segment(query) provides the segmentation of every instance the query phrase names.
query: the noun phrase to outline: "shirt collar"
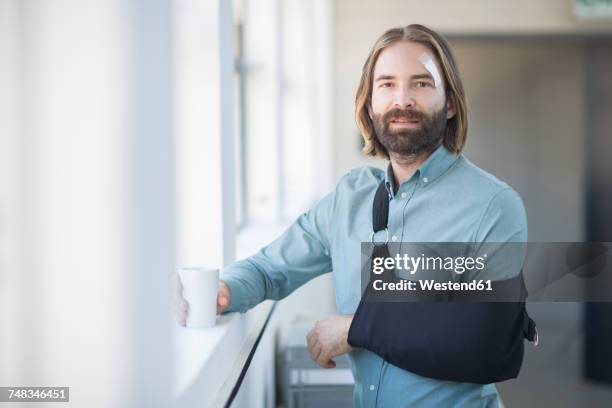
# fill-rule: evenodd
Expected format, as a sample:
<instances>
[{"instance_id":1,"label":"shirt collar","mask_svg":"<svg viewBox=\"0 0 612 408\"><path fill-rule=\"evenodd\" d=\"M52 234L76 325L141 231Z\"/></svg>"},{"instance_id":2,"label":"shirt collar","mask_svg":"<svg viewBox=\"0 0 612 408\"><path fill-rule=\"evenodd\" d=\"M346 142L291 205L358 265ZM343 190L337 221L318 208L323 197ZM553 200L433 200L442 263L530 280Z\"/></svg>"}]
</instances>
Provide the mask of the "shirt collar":
<instances>
[{"instance_id":1,"label":"shirt collar","mask_svg":"<svg viewBox=\"0 0 612 408\"><path fill-rule=\"evenodd\" d=\"M440 144L421 166L417 170L411 179L415 177L420 178L428 184L434 181L448 170L454 163L458 159L459 155L451 152L442 144ZM394 182L394 177L391 163L389 163L385 175L385 182L388 190L393 196Z\"/></svg>"}]
</instances>

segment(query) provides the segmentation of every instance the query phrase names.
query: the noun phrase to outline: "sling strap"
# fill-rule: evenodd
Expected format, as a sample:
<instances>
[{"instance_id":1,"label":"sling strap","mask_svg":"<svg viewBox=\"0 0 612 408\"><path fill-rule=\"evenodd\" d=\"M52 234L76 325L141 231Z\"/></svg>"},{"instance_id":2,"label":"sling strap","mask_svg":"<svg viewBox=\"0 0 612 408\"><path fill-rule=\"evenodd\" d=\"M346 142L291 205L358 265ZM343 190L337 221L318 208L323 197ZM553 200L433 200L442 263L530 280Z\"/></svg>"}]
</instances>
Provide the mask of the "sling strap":
<instances>
[{"instance_id":1,"label":"sling strap","mask_svg":"<svg viewBox=\"0 0 612 408\"><path fill-rule=\"evenodd\" d=\"M528 316L523 299L516 302L447 302L409 301L400 302L376 301L376 296L368 285L356 310L349 330L348 341L351 346L365 348L377 354L389 363L420 375L441 380L487 384L517 377L521 367L524 351L523 339L539 344L535 322ZM372 242L376 233L387 229L390 196L383 180L376 191L372 211L373 228ZM518 288L526 294L522 273L518 277L496 282L497 288ZM386 242L382 244L374 244L372 256L388 256L389 250ZM385 276L385 280L394 279L392 273Z\"/></svg>"},{"instance_id":2,"label":"sling strap","mask_svg":"<svg viewBox=\"0 0 612 408\"><path fill-rule=\"evenodd\" d=\"M387 189L384 179L379 185L376 191L372 208L373 231L373 235L388 228L389 203L391 196ZM529 341L537 345L539 341L535 322L525 310L522 326L524 337ZM523 290L526 294L526 289L522 278L521 283L523 287ZM385 251L388 257L388 248L383 248L387 250ZM382 245L386 247L386 243Z\"/></svg>"}]
</instances>

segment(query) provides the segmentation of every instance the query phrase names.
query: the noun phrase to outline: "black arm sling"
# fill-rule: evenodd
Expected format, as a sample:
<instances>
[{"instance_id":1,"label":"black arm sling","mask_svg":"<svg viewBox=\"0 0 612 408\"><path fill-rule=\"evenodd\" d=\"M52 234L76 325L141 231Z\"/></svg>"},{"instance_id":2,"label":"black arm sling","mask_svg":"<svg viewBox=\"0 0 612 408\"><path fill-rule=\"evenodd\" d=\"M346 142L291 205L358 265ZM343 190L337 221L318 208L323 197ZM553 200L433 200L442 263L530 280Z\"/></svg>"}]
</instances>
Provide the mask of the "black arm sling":
<instances>
[{"instance_id":1,"label":"black arm sling","mask_svg":"<svg viewBox=\"0 0 612 408\"><path fill-rule=\"evenodd\" d=\"M423 301L379 302L367 301L371 291L365 289L349 330L348 341L351 346L365 348L380 356L389 363L419 375L440 380L485 384L497 382L517 377L522 364L525 338L537 345L538 340L535 324L526 311L524 297L515 302L449 302ZM373 205L373 233L387 229L389 206L389 196L383 180L376 192ZM493 282L496 287L517 289L526 294L523 278L521 273L515 278ZM372 257L390 255L386 243L374 246Z\"/></svg>"}]
</instances>

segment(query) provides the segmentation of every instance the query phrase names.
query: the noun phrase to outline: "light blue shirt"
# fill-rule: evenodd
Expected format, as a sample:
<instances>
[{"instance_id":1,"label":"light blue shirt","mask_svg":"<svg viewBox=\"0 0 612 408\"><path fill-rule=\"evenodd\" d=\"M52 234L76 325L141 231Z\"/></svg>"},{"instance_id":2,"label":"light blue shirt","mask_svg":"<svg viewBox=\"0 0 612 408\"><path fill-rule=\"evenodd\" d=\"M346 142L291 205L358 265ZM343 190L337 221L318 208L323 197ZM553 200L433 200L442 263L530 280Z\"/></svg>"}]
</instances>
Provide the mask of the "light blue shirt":
<instances>
[{"instance_id":1,"label":"light blue shirt","mask_svg":"<svg viewBox=\"0 0 612 408\"><path fill-rule=\"evenodd\" d=\"M527 221L522 199L511 187L476 166L462 155L455 155L440 145L411 177L395 191L391 166L385 171L372 167L355 168L341 178L335 189L295 221L281 236L254 255L229 266L221 275L231 290L231 302L228 311L245 311L266 299L282 299L304 283L322 274L333 271L337 314L354 314L361 298L360 255L361 242L370 242L372 231L372 203L377 186L384 180L390 193L388 230L391 242L527 242ZM484 385L443 381L423 377L390 364L377 355L365 349L355 349L348 355L355 381L354 404L358 407L498 407L498 391L493 384Z\"/></svg>"}]
</instances>

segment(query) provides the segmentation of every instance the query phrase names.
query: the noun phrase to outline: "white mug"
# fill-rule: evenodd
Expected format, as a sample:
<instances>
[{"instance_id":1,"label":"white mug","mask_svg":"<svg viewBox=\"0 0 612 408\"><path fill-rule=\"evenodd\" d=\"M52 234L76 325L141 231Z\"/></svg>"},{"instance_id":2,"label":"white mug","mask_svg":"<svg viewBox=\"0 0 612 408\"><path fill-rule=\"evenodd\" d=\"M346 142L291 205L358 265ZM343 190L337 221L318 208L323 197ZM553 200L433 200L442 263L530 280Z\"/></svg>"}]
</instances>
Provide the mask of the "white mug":
<instances>
[{"instance_id":1,"label":"white mug","mask_svg":"<svg viewBox=\"0 0 612 408\"><path fill-rule=\"evenodd\" d=\"M183 296L189 305L186 326L189 327L213 327L216 323L216 314L217 298L219 279L219 269L203 267L183 267L179 269L179 274L183 287Z\"/></svg>"}]
</instances>

